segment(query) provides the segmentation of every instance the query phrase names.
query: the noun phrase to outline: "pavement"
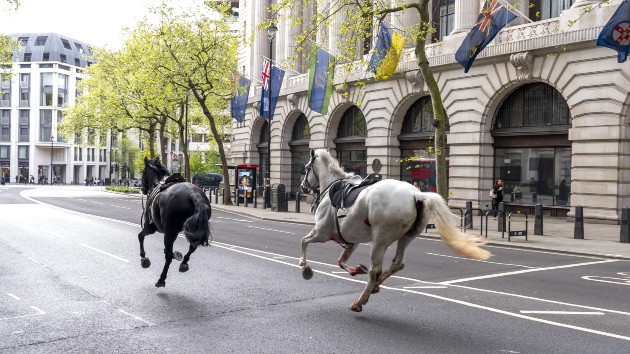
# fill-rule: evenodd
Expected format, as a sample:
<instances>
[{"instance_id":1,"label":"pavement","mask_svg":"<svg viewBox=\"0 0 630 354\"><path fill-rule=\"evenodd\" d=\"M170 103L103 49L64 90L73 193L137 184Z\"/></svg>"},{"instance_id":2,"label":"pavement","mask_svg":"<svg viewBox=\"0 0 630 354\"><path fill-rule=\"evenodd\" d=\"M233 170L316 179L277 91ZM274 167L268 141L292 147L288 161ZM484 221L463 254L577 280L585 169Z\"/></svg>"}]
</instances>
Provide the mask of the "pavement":
<instances>
[{"instance_id":1,"label":"pavement","mask_svg":"<svg viewBox=\"0 0 630 354\"><path fill-rule=\"evenodd\" d=\"M491 246L500 246L581 255L630 260L630 243L620 243L620 225L584 223L583 232L583 239L575 239L575 222L567 219L547 216L543 216L543 235L534 235L534 216L529 216L526 224L524 215L513 215L511 219L511 230L521 231L527 229L528 233L527 241L524 236L508 237L507 226L504 234L498 231L498 221L488 216L487 231L487 244ZM278 212L268 208L263 208L263 198L258 198L255 209L253 204L228 205L222 204L221 197L217 198L212 194L212 207L215 209L263 220L271 220L310 225L314 225L314 215L310 212L311 204L304 201L300 201L299 212L296 212L297 208L296 201L288 201L288 212ZM473 220L473 229L467 228L468 233L486 238L486 220L483 216L483 234L480 226L482 216L476 215ZM429 229L424 232L421 237L438 238L439 236L435 229ZM458 210L453 211L459 215Z\"/></svg>"}]
</instances>

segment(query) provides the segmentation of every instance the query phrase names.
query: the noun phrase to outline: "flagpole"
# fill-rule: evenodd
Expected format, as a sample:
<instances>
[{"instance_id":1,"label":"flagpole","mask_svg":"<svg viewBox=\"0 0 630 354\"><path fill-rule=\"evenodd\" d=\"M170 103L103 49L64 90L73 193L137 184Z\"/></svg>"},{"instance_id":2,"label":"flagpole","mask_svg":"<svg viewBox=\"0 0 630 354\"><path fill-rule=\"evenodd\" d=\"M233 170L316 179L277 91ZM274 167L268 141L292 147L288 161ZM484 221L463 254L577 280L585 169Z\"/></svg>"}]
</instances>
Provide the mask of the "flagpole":
<instances>
[{"instance_id":1,"label":"flagpole","mask_svg":"<svg viewBox=\"0 0 630 354\"><path fill-rule=\"evenodd\" d=\"M291 71L298 75L301 75L304 74L297 71L290 68L280 68L286 71ZM275 62L270 58L266 57L263 55L261 55L262 58L270 61L271 65L272 64ZM275 66L279 67L278 65ZM277 60L276 63L277 65Z\"/></svg>"},{"instance_id":2,"label":"flagpole","mask_svg":"<svg viewBox=\"0 0 630 354\"><path fill-rule=\"evenodd\" d=\"M530 17L526 16L521 12L514 7L515 6L506 1L508 0L498 0L506 5L507 5L507 9L519 15L519 17L522 17L526 19L529 23L533 23L534 21L528 18ZM513 7L515 8L510 8Z\"/></svg>"}]
</instances>

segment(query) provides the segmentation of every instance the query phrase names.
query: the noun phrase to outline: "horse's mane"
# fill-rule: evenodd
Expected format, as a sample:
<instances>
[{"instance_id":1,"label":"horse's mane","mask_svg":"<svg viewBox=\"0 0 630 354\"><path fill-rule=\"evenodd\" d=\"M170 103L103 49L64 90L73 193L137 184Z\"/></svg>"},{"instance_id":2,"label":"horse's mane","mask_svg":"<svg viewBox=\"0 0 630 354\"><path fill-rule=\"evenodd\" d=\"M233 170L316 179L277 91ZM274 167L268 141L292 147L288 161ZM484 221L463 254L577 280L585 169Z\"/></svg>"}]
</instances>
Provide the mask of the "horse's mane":
<instances>
[{"instance_id":1,"label":"horse's mane","mask_svg":"<svg viewBox=\"0 0 630 354\"><path fill-rule=\"evenodd\" d=\"M343 175L344 177L349 178L355 174L350 172L350 173L345 171L340 165L337 159L333 158L330 153L327 149L315 149L315 154L319 157L332 173Z\"/></svg>"}]
</instances>

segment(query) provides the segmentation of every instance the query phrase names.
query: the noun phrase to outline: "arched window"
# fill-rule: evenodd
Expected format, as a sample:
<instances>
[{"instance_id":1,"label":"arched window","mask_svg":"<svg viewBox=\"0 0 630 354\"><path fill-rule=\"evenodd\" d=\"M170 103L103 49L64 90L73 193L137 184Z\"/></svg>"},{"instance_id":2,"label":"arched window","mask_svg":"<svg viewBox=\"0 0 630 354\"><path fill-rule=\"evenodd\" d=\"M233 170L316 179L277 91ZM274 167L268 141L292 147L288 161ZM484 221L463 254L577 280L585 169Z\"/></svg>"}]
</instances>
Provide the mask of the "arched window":
<instances>
[{"instance_id":1,"label":"arched window","mask_svg":"<svg viewBox=\"0 0 630 354\"><path fill-rule=\"evenodd\" d=\"M568 139L568 131L571 126L571 118L568 106L561 93L546 83L535 83L522 86L506 97L499 107L492 132L495 150L494 179L503 178L504 198L505 203L555 205L562 206L570 204L571 164L571 143Z\"/></svg>"},{"instance_id":2,"label":"arched window","mask_svg":"<svg viewBox=\"0 0 630 354\"><path fill-rule=\"evenodd\" d=\"M504 100L499 109L494 129L526 128L534 127L569 126L571 122L568 105L560 93L552 87L543 83L537 83L524 86L516 90Z\"/></svg>"},{"instance_id":3,"label":"arched window","mask_svg":"<svg viewBox=\"0 0 630 354\"><path fill-rule=\"evenodd\" d=\"M300 114L295 123L292 134L292 139L289 143L291 154L291 159L292 163L291 168L291 185L288 190L292 193L299 192L300 185L305 173L305 166L308 162L310 157L309 143L310 137L310 129L307 118L304 114Z\"/></svg>"},{"instance_id":4,"label":"arched window","mask_svg":"<svg viewBox=\"0 0 630 354\"><path fill-rule=\"evenodd\" d=\"M434 128L432 124L434 117L430 96L425 96L418 100L410 107L405 116L405 119L403 123L402 134L409 134L427 132L433 132Z\"/></svg>"},{"instance_id":5,"label":"arched window","mask_svg":"<svg viewBox=\"0 0 630 354\"><path fill-rule=\"evenodd\" d=\"M337 157L340 163L347 172L353 172L356 174L364 176L367 174L367 151L365 147L365 139L367 135L367 129L364 115L358 107L352 106L344 113L338 128L337 138L334 141L336 145Z\"/></svg>"}]
</instances>

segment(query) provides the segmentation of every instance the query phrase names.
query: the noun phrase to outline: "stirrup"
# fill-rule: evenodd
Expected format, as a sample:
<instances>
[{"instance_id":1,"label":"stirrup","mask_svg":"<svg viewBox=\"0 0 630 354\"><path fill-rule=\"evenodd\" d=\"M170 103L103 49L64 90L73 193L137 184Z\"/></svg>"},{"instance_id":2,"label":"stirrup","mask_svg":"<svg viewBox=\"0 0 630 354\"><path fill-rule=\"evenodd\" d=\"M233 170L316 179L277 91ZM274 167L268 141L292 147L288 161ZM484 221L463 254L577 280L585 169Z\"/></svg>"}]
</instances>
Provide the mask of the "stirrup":
<instances>
[{"instance_id":1,"label":"stirrup","mask_svg":"<svg viewBox=\"0 0 630 354\"><path fill-rule=\"evenodd\" d=\"M347 210L345 208L341 208L337 210L337 218L341 218L346 217L347 213Z\"/></svg>"}]
</instances>

